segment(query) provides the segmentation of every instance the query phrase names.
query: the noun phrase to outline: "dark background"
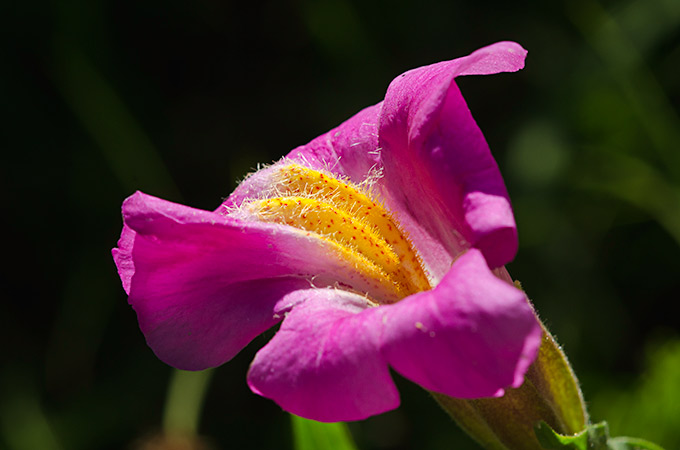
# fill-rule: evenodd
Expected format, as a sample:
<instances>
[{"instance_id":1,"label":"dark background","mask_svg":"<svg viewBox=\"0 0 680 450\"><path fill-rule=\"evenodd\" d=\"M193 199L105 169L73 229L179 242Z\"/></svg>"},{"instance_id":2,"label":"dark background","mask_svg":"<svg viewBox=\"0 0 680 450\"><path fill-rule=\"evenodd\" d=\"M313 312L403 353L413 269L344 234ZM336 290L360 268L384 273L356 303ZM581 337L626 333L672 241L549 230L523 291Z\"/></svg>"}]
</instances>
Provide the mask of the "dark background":
<instances>
[{"instance_id":1,"label":"dark background","mask_svg":"<svg viewBox=\"0 0 680 450\"><path fill-rule=\"evenodd\" d=\"M608 419L614 433L646 437L670 448L680 448L680 326L676 311L680 290L680 4L675 0L518 2L407 1L129 1L4 1L0 6L0 56L2 241L0 328L0 449L151 448L148 439L160 430L170 370L146 346L121 287L110 254L121 230L120 203L136 190L204 209L214 209L257 162L270 162L333 127L362 108L381 100L391 79L407 69L460 56L499 40L515 40L529 50L526 69L518 73L458 79L462 90L502 169L516 210L521 248L509 271L520 280L546 323L563 345L581 379L594 421ZM205 400L199 431L217 448L292 448L289 418L274 403L251 394L244 383L248 362L267 337L260 337L230 363L216 370ZM361 449L437 449L474 447L424 392L401 378L402 408L350 426Z\"/></svg>"}]
</instances>

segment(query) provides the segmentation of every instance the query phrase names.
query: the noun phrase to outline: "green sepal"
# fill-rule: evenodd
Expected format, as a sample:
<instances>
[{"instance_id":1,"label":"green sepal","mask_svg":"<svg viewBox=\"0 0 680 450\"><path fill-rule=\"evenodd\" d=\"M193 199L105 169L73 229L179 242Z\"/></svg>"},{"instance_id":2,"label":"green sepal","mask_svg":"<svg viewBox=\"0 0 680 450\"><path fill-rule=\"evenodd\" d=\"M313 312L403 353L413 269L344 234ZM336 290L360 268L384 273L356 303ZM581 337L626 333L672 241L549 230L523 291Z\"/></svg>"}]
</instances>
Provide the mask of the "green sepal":
<instances>
[{"instance_id":1,"label":"green sepal","mask_svg":"<svg viewBox=\"0 0 680 450\"><path fill-rule=\"evenodd\" d=\"M658 445L642 439L626 437L609 438L608 424L605 422L589 425L582 431L573 435L563 435L556 432L545 422L541 421L536 425L535 430L536 436L540 444L547 450L665 450Z\"/></svg>"},{"instance_id":2,"label":"green sepal","mask_svg":"<svg viewBox=\"0 0 680 450\"><path fill-rule=\"evenodd\" d=\"M539 442L545 449L550 450L608 450L607 444L608 432L608 428L606 422L596 424L587 426L583 431L574 435L562 435L556 432L545 422L541 421L536 425L535 430L536 436Z\"/></svg>"}]
</instances>

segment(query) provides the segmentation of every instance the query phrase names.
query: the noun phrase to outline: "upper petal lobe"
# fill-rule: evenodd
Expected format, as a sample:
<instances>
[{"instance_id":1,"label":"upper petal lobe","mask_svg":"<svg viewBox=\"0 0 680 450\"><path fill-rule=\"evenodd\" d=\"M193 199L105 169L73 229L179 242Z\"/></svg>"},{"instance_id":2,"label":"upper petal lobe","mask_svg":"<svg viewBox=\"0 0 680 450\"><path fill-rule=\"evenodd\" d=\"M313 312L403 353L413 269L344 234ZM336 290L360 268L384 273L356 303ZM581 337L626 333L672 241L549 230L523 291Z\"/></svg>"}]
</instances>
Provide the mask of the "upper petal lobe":
<instances>
[{"instance_id":1,"label":"upper petal lobe","mask_svg":"<svg viewBox=\"0 0 680 450\"><path fill-rule=\"evenodd\" d=\"M496 163L454 80L456 76L520 70L526 53L518 44L503 42L481 49L466 57L412 70L395 79L389 87L383 105L379 130L382 161L385 168L385 182L393 193L397 209L416 217L429 233L443 243L454 257L469 247L480 248L492 268L502 265L513 259L517 249L517 238L514 220L507 192Z\"/></svg>"}]
</instances>

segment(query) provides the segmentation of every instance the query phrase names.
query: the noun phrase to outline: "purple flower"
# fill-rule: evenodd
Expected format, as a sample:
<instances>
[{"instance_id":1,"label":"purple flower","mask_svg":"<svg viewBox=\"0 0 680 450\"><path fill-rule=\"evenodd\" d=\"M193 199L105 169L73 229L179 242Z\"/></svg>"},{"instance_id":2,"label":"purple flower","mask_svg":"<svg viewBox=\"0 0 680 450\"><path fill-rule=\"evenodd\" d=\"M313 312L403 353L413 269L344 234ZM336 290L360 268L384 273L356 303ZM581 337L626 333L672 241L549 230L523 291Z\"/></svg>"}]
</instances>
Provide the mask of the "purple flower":
<instances>
[{"instance_id":1,"label":"purple flower","mask_svg":"<svg viewBox=\"0 0 680 450\"><path fill-rule=\"evenodd\" d=\"M517 44L504 41L481 49L468 56L405 72L391 83L383 102L367 108L333 130L296 149L280 161L249 176L215 212L197 210L137 192L123 203L124 229L113 256L147 342L160 359L180 369L197 370L217 366L231 359L256 336L282 321L279 331L257 354L247 376L252 391L276 401L284 410L319 421L357 420L398 407L399 396L389 372L389 367L429 390L460 398L502 396L506 387L518 387L540 344L541 329L523 293L495 275L517 252L517 234L508 196L496 163L454 80L457 76L515 71L523 68L526 51Z\"/></svg>"}]
</instances>

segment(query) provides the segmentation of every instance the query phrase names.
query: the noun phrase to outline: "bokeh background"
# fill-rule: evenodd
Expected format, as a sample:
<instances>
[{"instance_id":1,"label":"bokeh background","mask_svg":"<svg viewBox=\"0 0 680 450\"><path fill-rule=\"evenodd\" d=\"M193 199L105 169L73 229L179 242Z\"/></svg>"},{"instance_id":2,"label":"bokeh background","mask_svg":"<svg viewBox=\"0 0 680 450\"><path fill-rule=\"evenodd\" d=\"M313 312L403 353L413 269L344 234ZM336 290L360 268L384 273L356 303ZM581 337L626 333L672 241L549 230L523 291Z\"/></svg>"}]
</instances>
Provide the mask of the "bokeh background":
<instances>
[{"instance_id":1,"label":"bokeh background","mask_svg":"<svg viewBox=\"0 0 680 450\"><path fill-rule=\"evenodd\" d=\"M94 0L12 1L0 3L2 44L0 56L2 240L0 331L0 449L84 449L159 448L171 369L156 359L145 344L109 256L121 229L120 203L135 190L206 209L213 209L258 162L270 162L340 123L365 106L381 101L390 79L410 68L456 57L498 40L516 40L529 50L526 69L519 73L458 79L463 92L504 173L518 220L521 249L509 269L523 284L547 324L567 352L581 380L593 420L608 420L613 433L646 437L671 449L680 448L680 333L677 305L680 299L680 2L676 0L569 0L552 2L295 0L238 2L223 0L169 1ZM292 449L290 418L274 404L250 393L244 383L248 362L268 337L260 337L231 362L213 371L197 430L211 449ZM399 378L402 408L349 426L360 449L439 449L475 447L421 389Z\"/></svg>"}]
</instances>

